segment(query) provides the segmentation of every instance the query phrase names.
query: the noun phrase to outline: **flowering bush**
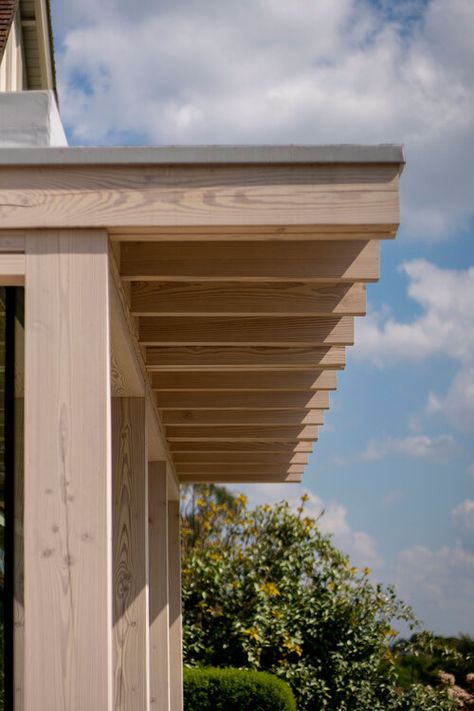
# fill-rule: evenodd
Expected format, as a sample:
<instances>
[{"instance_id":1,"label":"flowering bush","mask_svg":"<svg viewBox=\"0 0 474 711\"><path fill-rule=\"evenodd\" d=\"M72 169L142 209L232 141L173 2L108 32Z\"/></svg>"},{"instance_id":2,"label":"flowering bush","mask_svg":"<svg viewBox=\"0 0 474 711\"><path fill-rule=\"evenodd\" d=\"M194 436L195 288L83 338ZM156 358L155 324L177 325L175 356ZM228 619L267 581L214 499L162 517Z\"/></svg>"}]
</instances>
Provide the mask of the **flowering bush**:
<instances>
[{"instance_id":1,"label":"flowering bush","mask_svg":"<svg viewBox=\"0 0 474 711\"><path fill-rule=\"evenodd\" d=\"M416 688L398 690L392 645L397 633L391 626L402 620L416 625L411 610L397 598L393 590L370 582L370 569L356 570L344 554L334 547L329 536L322 534L315 520L305 515L304 498L298 511L294 514L286 503L247 510L245 496L234 498L227 491L212 487L200 487L187 497L183 512L183 564L184 654L187 665L229 666L269 671L288 681L296 696L299 709L336 709L340 711L443 710L454 708L444 693Z\"/></svg>"}]
</instances>

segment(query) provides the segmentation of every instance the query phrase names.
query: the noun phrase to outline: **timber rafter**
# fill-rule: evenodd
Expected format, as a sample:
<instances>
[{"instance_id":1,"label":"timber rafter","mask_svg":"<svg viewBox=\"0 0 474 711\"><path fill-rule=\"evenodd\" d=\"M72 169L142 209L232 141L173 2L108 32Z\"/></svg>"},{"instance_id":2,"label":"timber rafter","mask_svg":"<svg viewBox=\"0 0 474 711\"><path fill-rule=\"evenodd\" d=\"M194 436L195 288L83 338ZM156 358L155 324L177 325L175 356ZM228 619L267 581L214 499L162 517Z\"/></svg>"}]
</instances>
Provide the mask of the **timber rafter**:
<instances>
[{"instance_id":1,"label":"timber rafter","mask_svg":"<svg viewBox=\"0 0 474 711\"><path fill-rule=\"evenodd\" d=\"M72 149L5 153L0 174L0 209L5 245L17 244L34 229L105 228L110 238L130 330L148 376L163 442L180 481L299 481L323 421L331 392L336 388L337 371L346 367L346 348L354 343L354 319L366 313L366 284L378 280L380 241L395 238L399 220L399 178L403 165L402 151L398 146L334 147L125 149ZM113 361L117 389L122 387L122 373Z\"/></svg>"}]
</instances>

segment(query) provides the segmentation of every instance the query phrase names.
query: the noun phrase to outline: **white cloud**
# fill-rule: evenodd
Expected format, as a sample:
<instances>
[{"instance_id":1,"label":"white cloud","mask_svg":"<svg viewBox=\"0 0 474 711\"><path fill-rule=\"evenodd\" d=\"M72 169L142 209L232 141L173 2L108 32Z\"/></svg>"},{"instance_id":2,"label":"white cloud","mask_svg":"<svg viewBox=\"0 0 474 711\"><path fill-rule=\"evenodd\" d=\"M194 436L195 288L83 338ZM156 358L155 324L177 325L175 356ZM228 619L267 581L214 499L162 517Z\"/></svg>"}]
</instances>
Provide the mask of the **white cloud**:
<instances>
[{"instance_id":1,"label":"white cloud","mask_svg":"<svg viewBox=\"0 0 474 711\"><path fill-rule=\"evenodd\" d=\"M349 555L353 564L361 568L367 566L373 567L382 564L375 540L365 532L352 530L347 518L347 509L338 502L325 502L308 489L300 485L292 484L252 484L250 485L232 485L232 490L236 492L244 492L248 498L250 507L265 503L272 504L282 501L286 501L294 511L301 505L301 498L305 493L308 498L304 505L306 514L318 520L319 528L325 533L334 535L334 544Z\"/></svg>"},{"instance_id":2,"label":"white cloud","mask_svg":"<svg viewBox=\"0 0 474 711\"><path fill-rule=\"evenodd\" d=\"M372 313L366 318L357 321L357 345L354 351L358 357L368 357L380 365L401 360L418 361L437 354L448 356L467 364L474 360L474 310L471 305L474 301L474 267L464 270L456 270L444 269L424 259L402 263L401 269L409 279L407 294L422 308L422 314L408 322L401 322L384 313Z\"/></svg>"},{"instance_id":3,"label":"white cloud","mask_svg":"<svg viewBox=\"0 0 474 711\"><path fill-rule=\"evenodd\" d=\"M120 142L137 133L146 142L164 143L275 142L407 142L408 167L402 181L404 222L415 232L433 239L464 223L472 214L474 143L472 139L474 107L474 77L468 69L474 61L474 47L469 33L474 21L474 6L470 0L391 3L380 9L367 0L321 0L311 3L300 0L230 0L224 3L207 0L198 3L187 0L134 3L130 0L107 0L103 3L66 1L57 4L60 88L62 111L76 142Z\"/></svg>"},{"instance_id":4,"label":"white cloud","mask_svg":"<svg viewBox=\"0 0 474 711\"><path fill-rule=\"evenodd\" d=\"M472 613L472 602L474 598L474 554L459 545L451 547L445 545L437 550L431 550L424 546L416 545L399 553L393 571L393 575L399 595L413 606L416 614L423 620L428 627L441 634L474 633L474 617Z\"/></svg>"},{"instance_id":5,"label":"white cloud","mask_svg":"<svg viewBox=\"0 0 474 711\"><path fill-rule=\"evenodd\" d=\"M425 435L415 435L402 438L388 438L381 440L372 440L368 442L367 449L360 455L360 459L368 461L374 461L382 459L388 456L400 456L418 459L425 459L435 461L446 461L455 455L460 453L460 449L453 437L447 434L436 437L432 437Z\"/></svg>"},{"instance_id":6,"label":"white cloud","mask_svg":"<svg viewBox=\"0 0 474 711\"><path fill-rule=\"evenodd\" d=\"M465 531L474 533L474 500L467 499L461 504L452 510L452 518L455 525Z\"/></svg>"},{"instance_id":7,"label":"white cloud","mask_svg":"<svg viewBox=\"0 0 474 711\"><path fill-rule=\"evenodd\" d=\"M408 294L421 308L421 314L408 322L402 322L385 313L374 313L357 323L355 355L360 358L369 359L380 367L403 360L410 362L419 362L436 355L446 356L459 363L459 370L445 394L430 393L426 409L428 414L441 413L448 417L456 428L467 431L474 429L474 308L474 266L464 270L443 269L425 260L416 260L404 263L401 267L409 279Z\"/></svg>"}]
</instances>

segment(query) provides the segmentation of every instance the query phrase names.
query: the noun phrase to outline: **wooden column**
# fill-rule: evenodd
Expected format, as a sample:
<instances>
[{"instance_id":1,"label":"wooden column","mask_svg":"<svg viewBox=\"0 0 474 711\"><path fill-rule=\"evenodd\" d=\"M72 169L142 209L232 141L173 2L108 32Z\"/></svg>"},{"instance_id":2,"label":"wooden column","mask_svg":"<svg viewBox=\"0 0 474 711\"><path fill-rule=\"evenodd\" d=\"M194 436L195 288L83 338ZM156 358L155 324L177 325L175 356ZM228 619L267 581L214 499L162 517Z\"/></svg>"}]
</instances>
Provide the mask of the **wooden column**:
<instances>
[{"instance_id":1,"label":"wooden column","mask_svg":"<svg viewBox=\"0 0 474 711\"><path fill-rule=\"evenodd\" d=\"M169 571L169 618L170 630L169 635L170 657L170 687L171 707L172 711L183 711L183 670L182 647L182 616L181 593L180 516L179 501L168 501L168 533Z\"/></svg>"},{"instance_id":2,"label":"wooden column","mask_svg":"<svg viewBox=\"0 0 474 711\"><path fill-rule=\"evenodd\" d=\"M80 711L112 711L111 486L110 365L108 280L108 244L106 231L69 229L32 232L26 237L25 360L25 518L24 523L25 591L25 711Z\"/></svg>"},{"instance_id":3,"label":"wooden column","mask_svg":"<svg viewBox=\"0 0 474 711\"><path fill-rule=\"evenodd\" d=\"M112 452L113 474L113 562L114 636L114 711L147 711L149 697L148 672L148 504L145 398L120 397L112 399Z\"/></svg>"},{"instance_id":4,"label":"wooden column","mask_svg":"<svg viewBox=\"0 0 474 711\"><path fill-rule=\"evenodd\" d=\"M150 595L150 709L154 711L176 711L170 704L169 590L168 585L169 574L168 557L168 495L166 463L161 461L149 463L149 573Z\"/></svg>"}]
</instances>

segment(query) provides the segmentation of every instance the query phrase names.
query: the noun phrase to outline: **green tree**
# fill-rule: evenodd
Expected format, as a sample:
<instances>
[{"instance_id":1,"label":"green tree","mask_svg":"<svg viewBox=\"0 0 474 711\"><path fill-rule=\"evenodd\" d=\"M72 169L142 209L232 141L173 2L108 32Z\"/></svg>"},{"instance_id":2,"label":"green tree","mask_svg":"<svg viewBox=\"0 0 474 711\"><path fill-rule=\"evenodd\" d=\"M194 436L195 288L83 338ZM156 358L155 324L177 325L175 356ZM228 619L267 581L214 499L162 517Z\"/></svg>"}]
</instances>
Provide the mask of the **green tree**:
<instances>
[{"instance_id":1,"label":"green tree","mask_svg":"<svg viewBox=\"0 0 474 711\"><path fill-rule=\"evenodd\" d=\"M301 710L329 709L339 711L442 710L454 708L444 693L415 685L406 690L397 687L393 642L397 634L392 625L401 620L416 625L410 608L398 600L393 590L370 582L370 569L357 570L304 511L305 496L298 511L294 514L285 503L248 510L244 496L234 497L217 487L197 487L186 498L183 513L183 564L184 654L187 665L231 666L272 672L290 683Z\"/></svg>"}]
</instances>

